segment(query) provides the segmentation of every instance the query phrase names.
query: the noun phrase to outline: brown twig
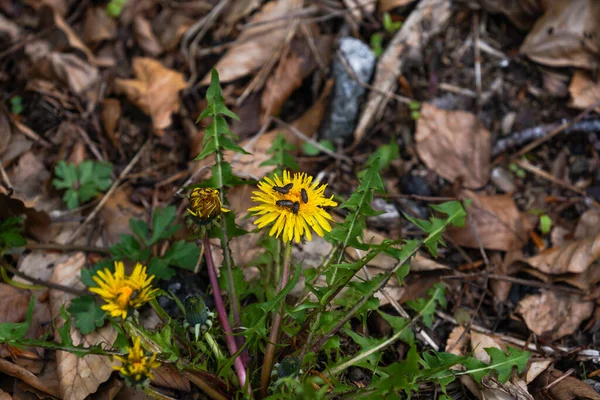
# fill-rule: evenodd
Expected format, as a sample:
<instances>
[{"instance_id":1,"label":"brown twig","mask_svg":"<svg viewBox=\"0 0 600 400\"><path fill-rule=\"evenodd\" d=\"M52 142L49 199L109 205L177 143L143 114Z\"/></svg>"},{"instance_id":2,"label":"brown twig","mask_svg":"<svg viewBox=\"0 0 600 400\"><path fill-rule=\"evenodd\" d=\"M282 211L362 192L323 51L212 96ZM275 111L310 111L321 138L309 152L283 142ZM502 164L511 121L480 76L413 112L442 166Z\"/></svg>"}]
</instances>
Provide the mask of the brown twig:
<instances>
[{"instance_id":1,"label":"brown twig","mask_svg":"<svg viewBox=\"0 0 600 400\"><path fill-rule=\"evenodd\" d=\"M17 276L33 284L48 287L49 289L53 289L58 290L79 296L87 296L91 294L87 291L83 291L59 284L52 282L47 281L32 277L20 271L8 263L1 259L0 260L0 265L7 270Z\"/></svg>"},{"instance_id":2,"label":"brown twig","mask_svg":"<svg viewBox=\"0 0 600 400\"><path fill-rule=\"evenodd\" d=\"M578 188L562 180L555 177L549 173L533 165L527 160L517 160L516 163L518 166L538 176L555 184L564 188L572 191L585 197L587 195L586 191Z\"/></svg>"}]
</instances>

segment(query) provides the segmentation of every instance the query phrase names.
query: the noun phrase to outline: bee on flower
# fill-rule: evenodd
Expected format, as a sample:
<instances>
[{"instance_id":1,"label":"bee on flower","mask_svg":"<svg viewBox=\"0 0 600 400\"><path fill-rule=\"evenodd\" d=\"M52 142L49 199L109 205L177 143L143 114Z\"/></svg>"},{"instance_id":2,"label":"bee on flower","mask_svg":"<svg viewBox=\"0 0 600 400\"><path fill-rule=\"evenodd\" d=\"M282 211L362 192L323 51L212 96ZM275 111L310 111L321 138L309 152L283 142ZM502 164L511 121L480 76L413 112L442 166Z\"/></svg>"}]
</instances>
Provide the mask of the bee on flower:
<instances>
[{"instance_id":1,"label":"bee on flower","mask_svg":"<svg viewBox=\"0 0 600 400\"><path fill-rule=\"evenodd\" d=\"M231 210L224 208L221 201L219 191L213 188L196 188L189 194L189 206L187 209L188 212L199 225L206 225L223 213L231 211Z\"/></svg>"},{"instance_id":2,"label":"bee on flower","mask_svg":"<svg viewBox=\"0 0 600 400\"><path fill-rule=\"evenodd\" d=\"M160 363L155 360L156 353L149 357L145 355L140 343L140 338L136 336L133 340L133 347L127 347L128 352L127 356L113 356L123 364L120 366L113 366L113 369L118 370L129 386L135 386L147 384L149 380L153 380L154 378L152 370L159 367Z\"/></svg>"},{"instance_id":3,"label":"bee on flower","mask_svg":"<svg viewBox=\"0 0 600 400\"><path fill-rule=\"evenodd\" d=\"M123 262L119 261L114 262L115 269L114 273L107 268L102 271L98 271L96 276L92 279L99 285L88 290L99 295L106 303L101 308L107 312L113 317L125 319L128 317L130 311L138 308L155 297L159 290L150 286L155 275L148 276L146 272L146 267L139 263L136 264L131 275L125 277L125 270Z\"/></svg>"},{"instance_id":4,"label":"bee on flower","mask_svg":"<svg viewBox=\"0 0 600 400\"><path fill-rule=\"evenodd\" d=\"M331 226L329 221L333 221L333 217L322 207L337 206L332 196L328 198L324 196L326 185L320 185L313 181L313 177L303 173L295 173L291 175L289 171L284 171L282 178L275 174L273 178L265 177L258 185L258 191L254 191L252 200L261 204L249 209L249 211L260 217L253 223L262 228L273 223L268 235L278 237L283 234L283 241L288 242L292 241L299 242L302 237L306 236L307 240L312 240L311 229L320 236L324 236L324 231L331 232Z\"/></svg>"}]
</instances>

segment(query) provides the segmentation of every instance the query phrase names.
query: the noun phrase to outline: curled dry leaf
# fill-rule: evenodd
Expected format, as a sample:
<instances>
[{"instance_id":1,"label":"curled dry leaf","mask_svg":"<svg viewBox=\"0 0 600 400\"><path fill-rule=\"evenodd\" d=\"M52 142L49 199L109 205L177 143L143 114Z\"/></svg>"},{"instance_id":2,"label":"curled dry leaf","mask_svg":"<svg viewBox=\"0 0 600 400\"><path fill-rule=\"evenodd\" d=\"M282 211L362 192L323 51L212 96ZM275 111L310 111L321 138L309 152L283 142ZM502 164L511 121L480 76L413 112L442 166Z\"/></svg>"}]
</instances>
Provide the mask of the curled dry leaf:
<instances>
[{"instance_id":1,"label":"curled dry leaf","mask_svg":"<svg viewBox=\"0 0 600 400\"><path fill-rule=\"evenodd\" d=\"M575 399L596 400L600 400L600 395L591 387L582 381L571 376L564 376L563 372L556 369L552 369L541 374L538 378L533 381L532 386L534 394L539 396L535 398L540 398L558 400L571 400Z\"/></svg>"},{"instance_id":2,"label":"curled dry leaf","mask_svg":"<svg viewBox=\"0 0 600 400\"><path fill-rule=\"evenodd\" d=\"M524 260L530 265L538 270L547 274L581 273L586 271L589 267L600 255L600 233L594 237L590 237L574 241L569 242L559 247L549 249L535 256L529 258Z\"/></svg>"},{"instance_id":3,"label":"curled dry leaf","mask_svg":"<svg viewBox=\"0 0 600 400\"><path fill-rule=\"evenodd\" d=\"M526 324L530 330L539 336L544 336L548 337L552 340L557 340L567 335L574 333L583 321L591 316L594 308L594 303L589 301L582 300L579 296L562 294L557 294L551 291L544 291L539 294L527 296L521 300L517 308L516 312L521 314Z\"/></svg>"},{"instance_id":4,"label":"curled dry leaf","mask_svg":"<svg viewBox=\"0 0 600 400\"><path fill-rule=\"evenodd\" d=\"M487 249L504 251L519 250L528 242L528 233L532 228L531 224L520 212L511 197L502 195L492 196L480 195L470 191L464 191L465 197L472 200L468 210L475 230L483 247ZM462 246L473 248L478 248L479 246L469 223L463 228L450 227L447 231L448 236L456 243Z\"/></svg>"},{"instance_id":5,"label":"curled dry leaf","mask_svg":"<svg viewBox=\"0 0 600 400\"><path fill-rule=\"evenodd\" d=\"M106 13L106 6L91 6L87 8L84 22L83 35L83 40L89 44L94 45L106 40L110 40L116 38L117 34L117 21Z\"/></svg>"},{"instance_id":6,"label":"curled dry leaf","mask_svg":"<svg viewBox=\"0 0 600 400\"><path fill-rule=\"evenodd\" d=\"M121 105L119 99L110 98L106 98L102 103L102 109L101 118L104 129L107 136L110 140L113 146L117 147L119 142L117 137L117 133L118 125L121 115Z\"/></svg>"},{"instance_id":7,"label":"curled dry leaf","mask_svg":"<svg viewBox=\"0 0 600 400\"><path fill-rule=\"evenodd\" d=\"M152 30L150 22L140 15L136 15L133 20L133 31L136 41L142 50L143 50L148 54L152 56L157 56L162 53L163 49L158 39Z\"/></svg>"},{"instance_id":8,"label":"curled dry leaf","mask_svg":"<svg viewBox=\"0 0 600 400\"><path fill-rule=\"evenodd\" d=\"M380 115L391 97L381 95L381 93L395 92L398 77L405 62L420 58L422 54L422 47L428 45L430 39L444 30L450 20L451 12L451 0L421 0L402 26L395 34L385 51L378 61L374 80L372 86L379 90L371 91L359 119L354 135L354 143L361 141L373 121Z\"/></svg>"},{"instance_id":9,"label":"curled dry leaf","mask_svg":"<svg viewBox=\"0 0 600 400\"><path fill-rule=\"evenodd\" d=\"M0 282L0 322L21 322L25 321L30 298L31 295L29 291L22 290Z\"/></svg>"},{"instance_id":10,"label":"curled dry leaf","mask_svg":"<svg viewBox=\"0 0 600 400\"><path fill-rule=\"evenodd\" d=\"M217 28L215 35L217 37L222 37L229 36L234 26L237 22L251 13L261 5L261 0L249 0L245 1L235 1L226 9L226 13L223 18L223 25Z\"/></svg>"},{"instance_id":11,"label":"curled dry leaf","mask_svg":"<svg viewBox=\"0 0 600 400\"><path fill-rule=\"evenodd\" d=\"M43 7L40 11L40 27L45 28L53 26L57 29L53 30L47 38L53 44L53 49L59 52L68 49L72 49L79 53L86 58L86 60L93 64L95 59L91 51L81 40L63 18L56 8L48 7Z\"/></svg>"},{"instance_id":12,"label":"curled dry leaf","mask_svg":"<svg viewBox=\"0 0 600 400\"><path fill-rule=\"evenodd\" d=\"M333 38L330 36L318 36L315 41L316 56L311 50L307 40L303 38L292 41L291 46L291 51L286 58L281 60L276 70L265 83L265 87L262 93L261 106L263 113L263 122L266 115L277 115L285 102L294 91L301 86L303 80L309 76L318 66L317 56L324 64L328 65L331 57L331 51L333 44Z\"/></svg>"},{"instance_id":13,"label":"curled dry leaf","mask_svg":"<svg viewBox=\"0 0 600 400\"><path fill-rule=\"evenodd\" d=\"M232 46L214 67L219 71L221 83L225 83L248 75L264 65L271 58L285 38L291 25L290 20L281 18L302 7L303 0L276 0L268 3L248 21L251 26L242 31L236 40L236 44ZM207 85L210 81L210 71L204 78L201 83Z\"/></svg>"},{"instance_id":14,"label":"curled dry leaf","mask_svg":"<svg viewBox=\"0 0 600 400\"><path fill-rule=\"evenodd\" d=\"M51 52L46 42L36 41L25 46L25 53L33 66L29 74L30 78L41 77L51 81L55 80L68 87L75 95L87 94L90 101L96 100L91 91L99 81L99 74L98 69L74 54ZM90 93L85 93L89 90Z\"/></svg>"},{"instance_id":15,"label":"curled dry leaf","mask_svg":"<svg viewBox=\"0 0 600 400\"><path fill-rule=\"evenodd\" d=\"M157 135L162 136L162 130L170 126L172 121L172 113L179 109L180 102L179 91L185 87L185 82L182 74L173 70L166 68L159 62L151 58L135 57L133 61L133 70L135 79L115 79L115 91L120 94L125 94L131 102L152 118L152 122Z\"/></svg>"},{"instance_id":16,"label":"curled dry leaf","mask_svg":"<svg viewBox=\"0 0 600 400\"><path fill-rule=\"evenodd\" d=\"M600 45L600 25L596 22L600 20L600 2L585 0L559 0L551 3L545 13L537 22L527 36L520 49L521 53L539 63L556 67L562 67L571 66L594 70L598 67L598 53Z\"/></svg>"},{"instance_id":17,"label":"curled dry leaf","mask_svg":"<svg viewBox=\"0 0 600 400\"><path fill-rule=\"evenodd\" d=\"M478 188L483 186L488 182L490 175L491 136L474 114L463 111L451 111L439 109L432 105L425 103L421 109L421 115L417 123L415 140L417 152L425 164L439 175L452 182L458 179L462 179L466 188Z\"/></svg>"},{"instance_id":18,"label":"curled dry leaf","mask_svg":"<svg viewBox=\"0 0 600 400\"><path fill-rule=\"evenodd\" d=\"M586 109L591 106L600 101L600 82L596 80L593 80L589 73L584 71L579 70L574 73L569 87L569 91L571 98L569 102L569 106L579 109ZM600 107L596 107L596 111L600 111Z\"/></svg>"},{"instance_id":19,"label":"curled dry leaf","mask_svg":"<svg viewBox=\"0 0 600 400\"><path fill-rule=\"evenodd\" d=\"M80 358L70 352L56 351L57 373L60 380L60 392L62 398L66 400L82 400L92 393L96 392L100 384L106 381L112 373L112 366L116 364L108 357L96 355L88 355ZM85 286L80 282L80 273L86 262L85 254L77 253L64 262L54 267L51 282L83 290ZM109 324L88 335L84 336L72 325L71 330L71 337L74 345L84 344L86 346L101 344L111 347L117 336L117 331ZM74 295L56 290L50 290L50 308L58 329L65 322L60 316L60 311L63 306L68 307ZM56 340L60 341L60 335L56 329L54 335Z\"/></svg>"}]
</instances>

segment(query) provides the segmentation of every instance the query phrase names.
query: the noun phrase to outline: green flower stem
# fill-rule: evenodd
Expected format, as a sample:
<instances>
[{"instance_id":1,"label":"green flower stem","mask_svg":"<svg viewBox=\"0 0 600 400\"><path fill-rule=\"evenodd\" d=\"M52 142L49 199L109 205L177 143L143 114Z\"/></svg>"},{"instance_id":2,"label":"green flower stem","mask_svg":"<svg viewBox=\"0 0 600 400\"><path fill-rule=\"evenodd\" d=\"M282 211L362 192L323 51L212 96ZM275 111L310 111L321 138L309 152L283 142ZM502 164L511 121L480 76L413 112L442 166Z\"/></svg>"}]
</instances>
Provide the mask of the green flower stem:
<instances>
[{"instance_id":1,"label":"green flower stem","mask_svg":"<svg viewBox=\"0 0 600 400\"><path fill-rule=\"evenodd\" d=\"M208 345L218 361L221 361L225 359L218 344L209 332L204 333L204 337Z\"/></svg>"},{"instance_id":2,"label":"green flower stem","mask_svg":"<svg viewBox=\"0 0 600 400\"><path fill-rule=\"evenodd\" d=\"M226 344L231 355L233 356L237 353L238 349L228 317L218 283L217 275L212 256L208 235L205 235L203 242L208 273L210 282L213 289L213 295L218 316L225 334L225 338ZM234 362L234 367L241 388L247 387L247 394L251 396L252 393L250 384L247 380L246 370L243 364L241 356L236 356Z\"/></svg>"},{"instance_id":3,"label":"green flower stem","mask_svg":"<svg viewBox=\"0 0 600 400\"><path fill-rule=\"evenodd\" d=\"M278 342L279 331L282 319L283 309L283 300L278 310L275 314L273 319L263 362L261 376L261 385L260 389L262 397L266 397L268 388L270 381L276 346ZM292 246L289 241L285 246L284 260L279 287L279 291L283 290L289 280L292 251Z\"/></svg>"}]
</instances>

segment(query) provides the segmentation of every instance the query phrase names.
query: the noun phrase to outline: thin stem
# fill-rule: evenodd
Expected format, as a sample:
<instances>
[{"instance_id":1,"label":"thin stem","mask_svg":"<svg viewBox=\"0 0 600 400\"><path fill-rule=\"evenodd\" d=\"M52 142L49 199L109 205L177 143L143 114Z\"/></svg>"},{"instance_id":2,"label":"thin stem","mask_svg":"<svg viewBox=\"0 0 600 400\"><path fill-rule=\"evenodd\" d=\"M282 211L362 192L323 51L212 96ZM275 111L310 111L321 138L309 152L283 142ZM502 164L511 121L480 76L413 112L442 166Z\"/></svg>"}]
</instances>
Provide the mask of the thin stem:
<instances>
[{"instance_id":1,"label":"thin stem","mask_svg":"<svg viewBox=\"0 0 600 400\"><path fill-rule=\"evenodd\" d=\"M209 332L204 333L204 337L211 350L219 362L223 360L225 358L221 352L221 350L219 346L215 340Z\"/></svg>"},{"instance_id":2,"label":"thin stem","mask_svg":"<svg viewBox=\"0 0 600 400\"><path fill-rule=\"evenodd\" d=\"M34 278L20 271L16 268L11 265L7 262L0 258L0 264L1 266L15 275L36 285L40 285L46 288L58 290L76 295L77 296L83 296L90 295L89 292L72 288L73 287L66 286L52 282L46 281L40 279Z\"/></svg>"},{"instance_id":3,"label":"thin stem","mask_svg":"<svg viewBox=\"0 0 600 400\"><path fill-rule=\"evenodd\" d=\"M342 319L327 333L321 337L312 347L312 349L316 354L325 342L339 331L358 311L371 297L373 295L384 287L390 279L400 267L410 260L419 250L421 243L418 244L405 258L400 261L391 269L387 272L383 280L375 287L371 289L369 294L365 296L354 305L350 311L346 313Z\"/></svg>"},{"instance_id":4,"label":"thin stem","mask_svg":"<svg viewBox=\"0 0 600 400\"><path fill-rule=\"evenodd\" d=\"M233 356L237 353L238 349L231 326L228 319L227 314L218 283L217 275L212 256L208 234L203 238L203 242L208 273L210 282L213 289L213 295L218 316L225 334L225 338L226 344L231 355ZM240 356L236 356L234 362L234 368L239 381L240 387L245 387L247 383L247 391L250 396L251 394L251 389L250 384L247 380L246 372Z\"/></svg>"},{"instance_id":5,"label":"thin stem","mask_svg":"<svg viewBox=\"0 0 600 400\"><path fill-rule=\"evenodd\" d=\"M283 310L283 300L277 312L275 313L269 336L262 367L261 378L261 385L260 389L262 397L266 397L268 388L270 381L273 362L275 353L275 349L278 341L279 330L281 325ZM281 292L289 280L292 251L292 245L288 241L285 248L283 268L279 287L279 292Z\"/></svg>"}]
</instances>

